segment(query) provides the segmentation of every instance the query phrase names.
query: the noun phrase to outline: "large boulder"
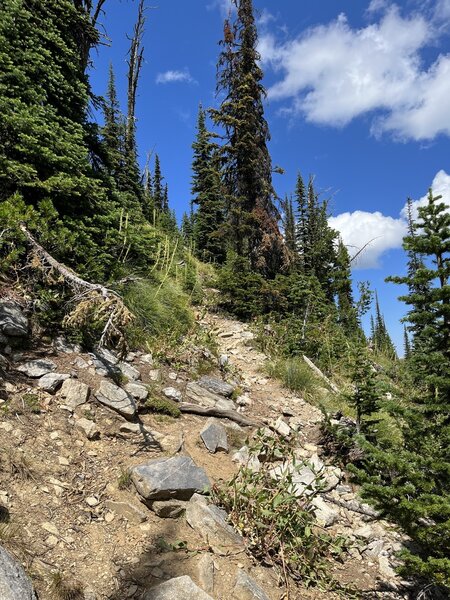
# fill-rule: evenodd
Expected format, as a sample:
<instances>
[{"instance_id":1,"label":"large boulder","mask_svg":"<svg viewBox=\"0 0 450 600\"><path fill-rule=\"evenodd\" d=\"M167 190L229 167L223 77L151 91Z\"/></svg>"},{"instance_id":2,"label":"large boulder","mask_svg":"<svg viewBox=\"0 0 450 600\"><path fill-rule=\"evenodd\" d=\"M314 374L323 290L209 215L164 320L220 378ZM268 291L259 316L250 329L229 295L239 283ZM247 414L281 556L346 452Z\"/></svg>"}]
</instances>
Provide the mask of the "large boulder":
<instances>
[{"instance_id":1,"label":"large boulder","mask_svg":"<svg viewBox=\"0 0 450 600\"><path fill-rule=\"evenodd\" d=\"M5 549L0 546L0 596L1 600L37 600L33 590L32 585L30 580L22 567Z\"/></svg>"},{"instance_id":2,"label":"large boulder","mask_svg":"<svg viewBox=\"0 0 450 600\"><path fill-rule=\"evenodd\" d=\"M29 330L29 323L27 318L23 313L22 308L16 303L10 300L2 300L0 303L0 333L6 336L17 337L27 337Z\"/></svg>"},{"instance_id":3,"label":"large boulder","mask_svg":"<svg viewBox=\"0 0 450 600\"><path fill-rule=\"evenodd\" d=\"M99 389L96 391L95 396L99 402L114 410L126 418L131 418L135 416L137 410L135 400L131 395L121 388L108 380L102 380Z\"/></svg>"},{"instance_id":4,"label":"large boulder","mask_svg":"<svg viewBox=\"0 0 450 600\"><path fill-rule=\"evenodd\" d=\"M143 600L213 600L213 598L196 585L189 576L183 576L171 579L149 590L144 596Z\"/></svg>"},{"instance_id":5,"label":"large boulder","mask_svg":"<svg viewBox=\"0 0 450 600\"><path fill-rule=\"evenodd\" d=\"M61 399L64 401L64 404L74 410L79 406L87 402L90 394L90 389L88 385L75 379L68 379L63 382L60 394Z\"/></svg>"},{"instance_id":6,"label":"large boulder","mask_svg":"<svg viewBox=\"0 0 450 600\"><path fill-rule=\"evenodd\" d=\"M70 374L48 373L40 378L38 381L38 386L45 391L49 393L53 394L60 388L64 381L70 378Z\"/></svg>"},{"instance_id":7,"label":"large boulder","mask_svg":"<svg viewBox=\"0 0 450 600\"><path fill-rule=\"evenodd\" d=\"M200 493L210 487L210 482L204 470L196 465L190 457L184 456L174 456L176 457L153 459L135 467L131 471L131 478L138 492L144 501L165 500L173 498L181 500L189 500L194 493Z\"/></svg>"}]
</instances>

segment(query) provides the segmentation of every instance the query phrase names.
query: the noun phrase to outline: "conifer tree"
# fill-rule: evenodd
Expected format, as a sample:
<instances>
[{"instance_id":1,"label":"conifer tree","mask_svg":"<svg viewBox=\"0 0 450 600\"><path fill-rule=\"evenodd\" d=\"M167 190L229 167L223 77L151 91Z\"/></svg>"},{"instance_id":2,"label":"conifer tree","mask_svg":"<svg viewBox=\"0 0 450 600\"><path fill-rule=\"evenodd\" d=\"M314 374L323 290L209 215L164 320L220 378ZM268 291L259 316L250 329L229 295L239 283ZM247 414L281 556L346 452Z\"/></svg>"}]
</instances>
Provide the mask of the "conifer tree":
<instances>
[{"instance_id":1,"label":"conifer tree","mask_svg":"<svg viewBox=\"0 0 450 600\"><path fill-rule=\"evenodd\" d=\"M106 150L106 164L109 175L114 179L119 190L124 190L124 144L125 124L123 115L120 109L115 82L115 76L112 63L110 63L109 70L108 85L106 99L104 106L104 116L105 122L102 132Z\"/></svg>"},{"instance_id":2,"label":"conifer tree","mask_svg":"<svg viewBox=\"0 0 450 600\"><path fill-rule=\"evenodd\" d=\"M411 307L406 318L412 327L421 326L415 330L414 351L408 362L415 387L411 405L399 409L402 428L402 445L393 451L373 446L367 456L366 467L372 476L365 487L366 493L388 517L396 520L419 546L418 553L404 552L405 572L425 577L450 590L450 443L450 424L449 409L450 387L449 325L450 313L450 214L447 207L430 190L427 205L418 209L419 219L413 225L413 233L404 238L403 246L410 256L413 252L423 257L422 266L403 277L394 277L389 280L407 285L410 293L400 298Z\"/></svg>"},{"instance_id":3,"label":"conifer tree","mask_svg":"<svg viewBox=\"0 0 450 600\"><path fill-rule=\"evenodd\" d=\"M155 209L158 214L162 214L164 207L164 196L163 177L161 172L161 168L160 161L158 154L156 154L155 159L153 181L153 200Z\"/></svg>"},{"instance_id":4,"label":"conifer tree","mask_svg":"<svg viewBox=\"0 0 450 600\"><path fill-rule=\"evenodd\" d=\"M336 268L335 268L333 285L336 296L339 317L339 321L348 335L353 336L357 335L360 331L357 318L357 313L355 308L352 287L350 261L349 253L341 238L339 238L336 254Z\"/></svg>"},{"instance_id":5,"label":"conifer tree","mask_svg":"<svg viewBox=\"0 0 450 600\"><path fill-rule=\"evenodd\" d=\"M267 144L270 138L269 129L264 116L263 100L266 94L262 83L263 73L259 65L260 56L257 50L258 35L254 17L252 0L232 0L238 10L234 23L225 21L223 47L218 64L217 92L225 95L219 110L210 110L215 123L224 129L225 142L222 148L224 181L226 186L228 235L237 254L248 259L252 268L268 276L274 276L282 267L284 260L284 244L278 225L279 213L274 202L275 195L272 184L272 166Z\"/></svg>"},{"instance_id":6,"label":"conifer tree","mask_svg":"<svg viewBox=\"0 0 450 600\"><path fill-rule=\"evenodd\" d=\"M306 248L308 237L307 231L308 223L308 210L306 188L300 172L298 172L295 193L296 206L297 206L296 214L297 218L296 223L296 247L299 258L299 264L301 269L305 272L305 260Z\"/></svg>"},{"instance_id":7,"label":"conifer tree","mask_svg":"<svg viewBox=\"0 0 450 600\"><path fill-rule=\"evenodd\" d=\"M296 257L296 238L295 217L292 199L292 197L288 198L287 195L283 203L283 207L284 217L283 221L285 242L286 246L292 257L292 262L294 262Z\"/></svg>"},{"instance_id":8,"label":"conifer tree","mask_svg":"<svg viewBox=\"0 0 450 600\"><path fill-rule=\"evenodd\" d=\"M348 397L350 404L354 407L356 415L356 428L358 434L366 430L366 423L364 419L370 417L378 408L380 400L380 395L378 389L376 372L361 347L355 357L354 368L352 376L353 391Z\"/></svg>"},{"instance_id":9,"label":"conifer tree","mask_svg":"<svg viewBox=\"0 0 450 600\"><path fill-rule=\"evenodd\" d=\"M384 317L381 311L377 292L375 295L375 309L374 330L372 340L375 351L380 352L393 359L397 358L396 351L386 326Z\"/></svg>"},{"instance_id":10,"label":"conifer tree","mask_svg":"<svg viewBox=\"0 0 450 600\"><path fill-rule=\"evenodd\" d=\"M407 361L411 356L411 345L409 336L408 331L406 326L404 326L404 332L403 330L404 336L404 357Z\"/></svg>"},{"instance_id":11,"label":"conifer tree","mask_svg":"<svg viewBox=\"0 0 450 600\"><path fill-rule=\"evenodd\" d=\"M226 250L223 227L225 218L224 193L220 169L220 160L217 144L211 139L212 135L206 128L206 114L201 105L199 108L196 139L192 146L194 153L192 168L193 172L191 189L193 194L192 205L197 207L193 232L193 237L197 254L204 260L221 263L225 260Z\"/></svg>"}]
</instances>

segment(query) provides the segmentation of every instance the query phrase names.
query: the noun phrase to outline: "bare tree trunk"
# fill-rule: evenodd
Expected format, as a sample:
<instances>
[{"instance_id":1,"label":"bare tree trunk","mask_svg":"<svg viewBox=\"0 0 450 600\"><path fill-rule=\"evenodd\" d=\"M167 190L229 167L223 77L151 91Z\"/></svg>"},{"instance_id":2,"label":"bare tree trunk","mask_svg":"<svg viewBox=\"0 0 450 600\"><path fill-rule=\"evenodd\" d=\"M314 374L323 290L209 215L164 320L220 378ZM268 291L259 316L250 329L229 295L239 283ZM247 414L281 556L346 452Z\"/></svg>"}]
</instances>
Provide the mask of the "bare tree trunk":
<instances>
[{"instance_id":1,"label":"bare tree trunk","mask_svg":"<svg viewBox=\"0 0 450 600\"><path fill-rule=\"evenodd\" d=\"M99 40L99 35L96 29L97 27L99 18L106 0L97 0L97 4L90 0L74 0L75 8L84 14L88 19L91 26L90 31L84 31L81 35L79 42L80 50L80 60L83 72L85 72L89 63L89 57L91 49L96 45Z\"/></svg>"},{"instance_id":2,"label":"bare tree trunk","mask_svg":"<svg viewBox=\"0 0 450 600\"><path fill-rule=\"evenodd\" d=\"M125 140L125 150L127 158L130 163L135 161L136 155L135 126L135 112L137 89L141 70L144 56L144 47L142 46L145 22L145 0L139 0L137 20L134 27L133 35L130 39L131 43L129 52L128 69L128 86L127 109L127 118Z\"/></svg>"}]
</instances>

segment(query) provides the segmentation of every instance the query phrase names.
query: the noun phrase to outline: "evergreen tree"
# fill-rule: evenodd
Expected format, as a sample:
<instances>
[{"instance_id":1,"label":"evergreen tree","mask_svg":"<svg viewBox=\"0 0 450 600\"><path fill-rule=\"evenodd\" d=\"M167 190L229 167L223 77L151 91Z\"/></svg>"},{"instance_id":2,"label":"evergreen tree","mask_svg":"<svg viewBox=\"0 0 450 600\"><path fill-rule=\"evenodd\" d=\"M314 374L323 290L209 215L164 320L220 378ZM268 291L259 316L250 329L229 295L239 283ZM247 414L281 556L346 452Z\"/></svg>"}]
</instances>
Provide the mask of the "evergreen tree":
<instances>
[{"instance_id":1,"label":"evergreen tree","mask_svg":"<svg viewBox=\"0 0 450 600\"><path fill-rule=\"evenodd\" d=\"M124 144L125 124L123 115L121 111L117 95L114 72L112 62L109 67L109 73L107 93L104 105L104 126L102 131L106 152L106 164L109 175L114 179L119 190L124 190Z\"/></svg>"},{"instance_id":2,"label":"evergreen tree","mask_svg":"<svg viewBox=\"0 0 450 600\"><path fill-rule=\"evenodd\" d=\"M369 417L378 409L380 400L377 382L377 376L376 371L365 354L364 350L360 348L355 356L354 367L352 377L353 391L348 397L350 404L354 407L356 414L356 425L357 433L367 432L367 422L364 420Z\"/></svg>"},{"instance_id":3,"label":"evergreen tree","mask_svg":"<svg viewBox=\"0 0 450 600\"><path fill-rule=\"evenodd\" d=\"M412 307L406 318L413 328L419 325L419 330L415 329L414 350L408 363L415 386L411 406L398 408L402 430L402 446L387 450L373 446L367 455L366 466L371 476L364 489L389 518L396 520L419 546L419 553L404 552L405 566L404 571L429 578L433 582L450 588L450 414L449 409L450 387L450 348L449 344L450 292L449 278L450 270L450 215L446 206L430 190L427 205L418 209L419 219L413 226L413 233L404 238L403 246L410 256L412 252L423 257L422 266L403 277L395 277L390 280L408 285L409 293L400 298Z\"/></svg>"},{"instance_id":4,"label":"evergreen tree","mask_svg":"<svg viewBox=\"0 0 450 600\"><path fill-rule=\"evenodd\" d=\"M411 356L411 346L407 328L408 327L404 326L404 356L405 360L408 360Z\"/></svg>"},{"instance_id":5,"label":"evergreen tree","mask_svg":"<svg viewBox=\"0 0 450 600\"><path fill-rule=\"evenodd\" d=\"M303 179L300 172L298 172L295 193L295 198L297 207L296 236L296 247L299 258L299 264L301 269L305 272L305 257L307 241L308 237L307 233L308 213L307 197L306 190Z\"/></svg>"},{"instance_id":6,"label":"evergreen tree","mask_svg":"<svg viewBox=\"0 0 450 600\"><path fill-rule=\"evenodd\" d=\"M195 215L184 212L182 217L181 228L181 234L186 244L189 246L193 243L193 238L194 227L193 216Z\"/></svg>"},{"instance_id":7,"label":"evergreen tree","mask_svg":"<svg viewBox=\"0 0 450 600\"><path fill-rule=\"evenodd\" d=\"M286 247L290 253L294 261L296 257L296 238L295 217L292 198L286 197L283 203L284 219L284 234Z\"/></svg>"},{"instance_id":8,"label":"evergreen tree","mask_svg":"<svg viewBox=\"0 0 450 600\"><path fill-rule=\"evenodd\" d=\"M360 333L360 329L357 318L357 313L355 308L352 290L350 259L348 251L341 238L339 238L336 254L336 266L334 274L334 280L333 285L336 296L339 318L339 322L349 336L354 336Z\"/></svg>"},{"instance_id":9,"label":"evergreen tree","mask_svg":"<svg viewBox=\"0 0 450 600\"><path fill-rule=\"evenodd\" d=\"M383 353L390 358L395 359L397 355L394 345L391 339L385 323L385 320L380 308L379 301L377 293L375 293L375 312L374 329L372 339L374 350L377 352Z\"/></svg>"},{"instance_id":10,"label":"evergreen tree","mask_svg":"<svg viewBox=\"0 0 450 600\"><path fill-rule=\"evenodd\" d=\"M275 195L272 184L272 166L267 144L270 138L269 129L264 116L263 100L266 94L262 83L263 73L259 65L260 58L257 48L258 37L253 10L252 0L232 0L238 10L234 23L225 22L223 46L218 65L217 92L225 95L219 110L210 110L215 123L223 128L225 133L225 143L222 149L224 182L226 186L228 235L237 254L248 259L252 268L270 277L274 276L284 264L284 244L278 225L279 214L274 202Z\"/></svg>"},{"instance_id":11,"label":"evergreen tree","mask_svg":"<svg viewBox=\"0 0 450 600\"><path fill-rule=\"evenodd\" d=\"M153 181L153 201L155 209L157 214L161 214L164 209L164 196L163 177L161 171L160 160L158 154L156 154L155 159Z\"/></svg>"},{"instance_id":12,"label":"evergreen tree","mask_svg":"<svg viewBox=\"0 0 450 600\"><path fill-rule=\"evenodd\" d=\"M199 108L196 139L192 146L194 153L192 168L193 172L192 181L192 204L197 207L193 232L193 237L197 254L204 260L221 263L225 260L226 251L223 226L225 217L224 212L223 187L220 170L220 160L217 144L211 140L212 135L206 128L206 115L201 105Z\"/></svg>"}]
</instances>

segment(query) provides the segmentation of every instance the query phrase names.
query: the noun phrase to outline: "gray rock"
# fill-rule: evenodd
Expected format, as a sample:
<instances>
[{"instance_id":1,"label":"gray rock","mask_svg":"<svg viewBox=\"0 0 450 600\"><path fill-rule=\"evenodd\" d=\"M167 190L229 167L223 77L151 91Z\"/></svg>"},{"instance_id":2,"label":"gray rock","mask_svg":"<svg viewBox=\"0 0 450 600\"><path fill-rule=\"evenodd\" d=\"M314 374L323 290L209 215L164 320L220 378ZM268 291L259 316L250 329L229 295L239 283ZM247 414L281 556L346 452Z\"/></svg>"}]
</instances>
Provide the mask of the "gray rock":
<instances>
[{"instance_id":1,"label":"gray rock","mask_svg":"<svg viewBox=\"0 0 450 600\"><path fill-rule=\"evenodd\" d=\"M150 381L154 381L155 382L160 381L161 377L161 374L159 369L153 369L149 371L149 377Z\"/></svg>"},{"instance_id":2,"label":"gray rock","mask_svg":"<svg viewBox=\"0 0 450 600\"><path fill-rule=\"evenodd\" d=\"M149 393L147 388L143 385L134 383L128 383L125 387L126 391L137 400L141 401L145 401L147 398Z\"/></svg>"},{"instance_id":3,"label":"gray rock","mask_svg":"<svg viewBox=\"0 0 450 600\"><path fill-rule=\"evenodd\" d=\"M98 428L95 423L91 420L84 418L80 418L75 421L75 427L84 433L88 440L92 440L96 439L100 437L100 433Z\"/></svg>"},{"instance_id":4,"label":"gray rock","mask_svg":"<svg viewBox=\"0 0 450 600\"><path fill-rule=\"evenodd\" d=\"M189 576L183 576L171 579L153 588L144 594L143 600L213 600L213 598L196 585Z\"/></svg>"},{"instance_id":5,"label":"gray rock","mask_svg":"<svg viewBox=\"0 0 450 600\"><path fill-rule=\"evenodd\" d=\"M197 382L201 387L206 389L211 392L222 396L229 397L233 394L234 388L233 386L218 378L210 376L203 376Z\"/></svg>"},{"instance_id":6,"label":"gray rock","mask_svg":"<svg viewBox=\"0 0 450 600\"><path fill-rule=\"evenodd\" d=\"M17 337L24 337L28 336L29 326L28 320L25 316L20 306L15 302L8 300L0 301L0 332L6 336Z\"/></svg>"},{"instance_id":7,"label":"gray rock","mask_svg":"<svg viewBox=\"0 0 450 600\"><path fill-rule=\"evenodd\" d=\"M68 354L81 351L81 347L77 344L72 344L66 340L63 336L59 336L54 340L53 345L55 349L59 352L67 353Z\"/></svg>"},{"instance_id":8,"label":"gray rock","mask_svg":"<svg viewBox=\"0 0 450 600\"><path fill-rule=\"evenodd\" d=\"M237 600L269 600L269 598L255 580L251 577L241 568L238 572L236 583L233 592L233 597Z\"/></svg>"},{"instance_id":9,"label":"gray rock","mask_svg":"<svg viewBox=\"0 0 450 600\"><path fill-rule=\"evenodd\" d=\"M273 429L283 437L288 437L291 433L291 429L287 423L281 418L283 417L279 417L275 423L273 425Z\"/></svg>"},{"instance_id":10,"label":"gray rock","mask_svg":"<svg viewBox=\"0 0 450 600\"><path fill-rule=\"evenodd\" d=\"M22 567L4 548L0 547L0 596L1 600L37 600L33 590L31 582Z\"/></svg>"},{"instance_id":11,"label":"gray rock","mask_svg":"<svg viewBox=\"0 0 450 600\"><path fill-rule=\"evenodd\" d=\"M60 392L60 398L63 400L64 404L74 410L79 406L87 402L90 393L90 389L88 385L80 381L73 379L68 379L63 382Z\"/></svg>"},{"instance_id":12,"label":"gray rock","mask_svg":"<svg viewBox=\"0 0 450 600\"><path fill-rule=\"evenodd\" d=\"M203 388L198 383L192 382L187 385L185 393L189 400L196 404L210 408L214 407L224 398Z\"/></svg>"},{"instance_id":13,"label":"gray rock","mask_svg":"<svg viewBox=\"0 0 450 600\"><path fill-rule=\"evenodd\" d=\"M182 514L183 514L186 508L186 502L178 500L170 500L166 501L154 501L151 507L155 514L161 518L178 518Z\"/></svg>"},{"instance_id":14,"label":"gray rock","mask_svg":"<svg viewBox=\"0 0 450 600\"><path fill-rule=\"evenodd\" d=\"M144 354L139 359L141 363L146 364L152 365L153 363L153 359L152 354Z\"/></svg>"},{"instance_id":15,"label":"gray rock","mask_svg":"<svg viewBox=\"0 0 450 600\"><path fill-rule=\"evenodd\" d=\"M173 498L181 500L189 500L194 493L201 492L210 487L210 482L204 470L196 466L191 457L181 456L177 456L170 458L154 459L135 467L131 471L132 480L138 492L145 501L159 500L167 500Z\"/></svg>"},{"instance_id":16,"label":"gray rock","mask_svg":"<svg viewBox=\"0 0 450 600\"><path fill-rule=\"evenodd\" d=\"M242 536L234 530L232 526L227 523L227 513L212 504L208 505L206 498L196 495L194 495L186 508L186 520L191 527L204 539L216 554L225 555L244 547L244 542Z\"/></svg>"},{"instance_id":17,"label":"gray rock","mask_svg":"<svg viewBox=\"0 0 450 600\"><path fill-rule=\"evenodd\" d=\"M167 387L162 390L162 391L164 395L168 398L178 402L182 400L182 394L180 391L173 387Z\"/></svg>"},{"instance_id":18,"label":"gray rock","mask_svg":"<svg viewBox=\"0 0 450 600\"><path fill-rule=\"evenodd\" d=\"M132 381L136 381L141 379L141 374L139 370L125 362L120 362L118 365L123 376Z\"/></svg>"},{"instance_id":19,"label":"gray rock","mask_svg":"<svg viewBox=\"0 0 450 600\"><path fill-rule=\"evenodd\" d=\"M108 500L104 503L106 508L127 519L127 520L136 524L140 524L147 520L147 514L138 507L128 502L119 502Z\"/></svg>"},{"instance_id":20,"label":"gray rock","mask_svg":"<svg viewBox=\"0 0 450 600\"><path fill-rule=\"evenodd\" d=\"M232 455L232 461L246 467L251 470L255 472L260 472L261 464L257 456L253 455L250 455L248 446L244 446L239 450Z\"/></svg>"},{"instance_id":21,"label":"gray rock","mask_svg":"<svg viewBox=\"0 0 450 600\"><path fill-rule=\"evenodd\" d=\"M17 370L27 375L28 377L35 378L41 377L47 374L52 372L56 369L56 365L53 361L44 359L38 359L36 360L28 361L17 367Z\"/></svg>"},{"instance_id":22,"label":"gray rock","mask_svg":"<svg viewBox=\"0 0 450 600\"><path fill-rule=\"evenodd\" d=\"M371 557L376 558L378 558L381 554L384 548L384 541L381 539L376 539L369 543L367 546L364 550L364 554Z\"/></svg>"},{"instance_id":23,"label":"gray rock","mask_svg":"<svg viewBox=\"0 0 450 600\"><path fill-rule=\"evenodd\" d=\"M118 358L113 352L103 347L101 348L97 348L95 351L94 356L100 360L104 362L108 363L112 365L116 365L120 362Z\"/></svg>"},{"instance_id":24,"label":"gray rock","mask_svg":"<svg viewBox=\"0 0 450 600\"><path fill-rule=\"evenodd\" d=\"M228 447L227 434L225 428L213 419L209 419L200 433L200 435L205 445L209 452L213 453L220 451L228 452Z\"/></svg>"},{"instance_id":25,"label":"gray rock","mask_svg":"<svg viewBox=\"0 0 450 600\"><path fill-rule=\"evenodd\" d=\"M218 363L220 368L223 369L229 364L229 357L227 354L223 354L219 356Z\"/></svg>"},{"instance_id":26,"label":"gray rock","mask_svg":"<svg viewBox=\"0 0 450 600\"><path fill-rule=\"evenodd\" d=\"M77 368L80 369L84 369L88 368L89 364L81 357L77 357L73 362L72 364Z\"/></svg>"},{"instance_id":27,"label":"gray rock","mask_svg":"<svg viewBox=\"0 0 450 600\"><path fill-rule=\"evenodd\" d=\"M339 518L339 512L328 504L321 498L317 496L312 500L312 504L317 524L322 527L329 527L335 523Z\"/></svg>"},{"instance_id":28,"label":"gray rock","mask_svg":"<svg viewBox=\"0 0 450 600\"><path fill-rule=\"evenodd\" d=\"M100 384L100 388L96 391L95 395L98 401L127 418L135 416L137 409L133 397L124 390L113 383L104 379Z\"/></svg>"},{"instance_id":29,"label":"gray rock","mask_svg":"<svg viewBox=\"0 0 450 600\"><path fill-rule=\"evenodd\" d=\"M54 394L61 386L65 380L69 379L71 375L67 374L49 373L40 378L38 381L38 386L48 393Z\"/></svg>"},{"instance_id":30,"label":"gray rock","mask_svg":"<svg viewBox=\"0 0 450 600\"><path fill-rule=\"evenodd\" d=\"M206 553L201 556L197 562L197 566L198 580L200 585L202 589L208 593L214 593L214 578L215 568L214 561L212 557L209 553Z\"/></svg>"}]
</instances>

